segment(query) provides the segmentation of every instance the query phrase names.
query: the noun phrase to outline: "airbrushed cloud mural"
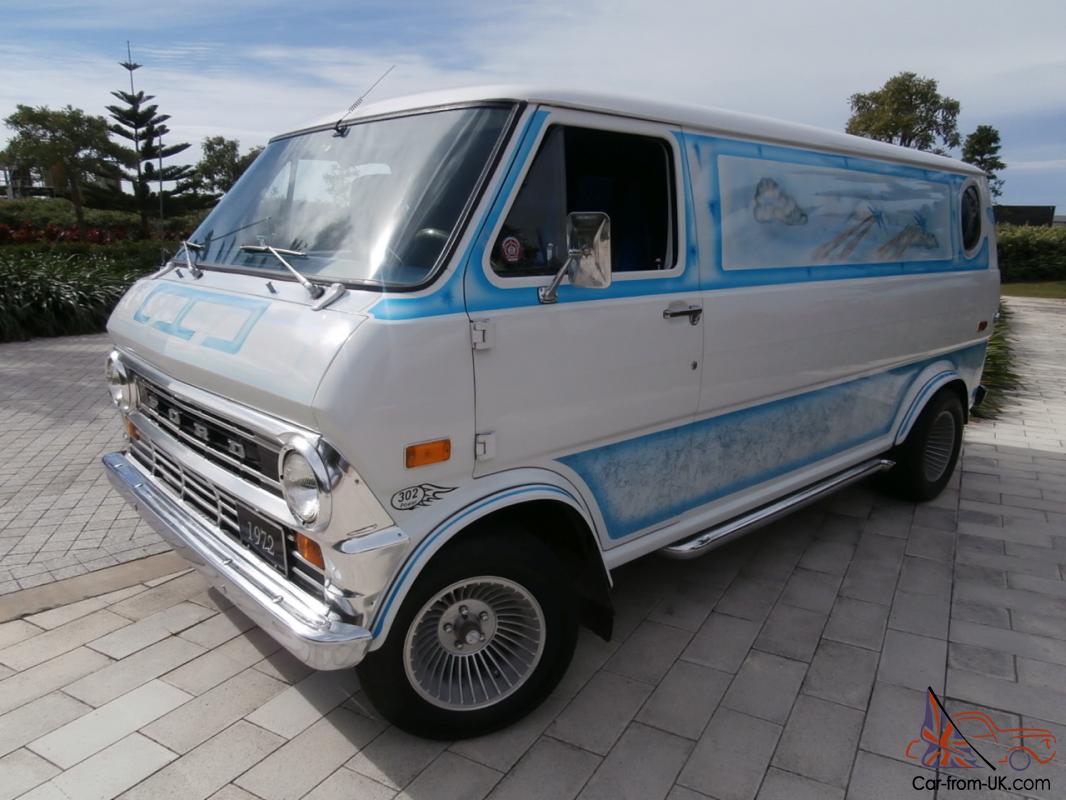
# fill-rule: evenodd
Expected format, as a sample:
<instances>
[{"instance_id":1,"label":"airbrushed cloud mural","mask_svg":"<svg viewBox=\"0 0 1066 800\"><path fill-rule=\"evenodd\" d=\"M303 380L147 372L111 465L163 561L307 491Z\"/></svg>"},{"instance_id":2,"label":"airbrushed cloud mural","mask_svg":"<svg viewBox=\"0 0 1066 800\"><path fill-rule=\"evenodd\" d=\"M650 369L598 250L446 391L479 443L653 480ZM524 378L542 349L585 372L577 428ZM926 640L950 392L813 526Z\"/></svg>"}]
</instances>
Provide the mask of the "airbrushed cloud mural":
<instances>
[{"instance_id":1,"label":"airbrushed cloud mural","mask_svg":"<svg viewBox=\"0 0 1066 800\"><path fill-rule=\"evenodd\" d=\"M885 174L873 176L848 170L720 154L717 160L722 212L722 268L729 270L788 266L803 267L835 264L859 264L950 259L951 253L949 184Z\"/></svg>"}]
</instances>

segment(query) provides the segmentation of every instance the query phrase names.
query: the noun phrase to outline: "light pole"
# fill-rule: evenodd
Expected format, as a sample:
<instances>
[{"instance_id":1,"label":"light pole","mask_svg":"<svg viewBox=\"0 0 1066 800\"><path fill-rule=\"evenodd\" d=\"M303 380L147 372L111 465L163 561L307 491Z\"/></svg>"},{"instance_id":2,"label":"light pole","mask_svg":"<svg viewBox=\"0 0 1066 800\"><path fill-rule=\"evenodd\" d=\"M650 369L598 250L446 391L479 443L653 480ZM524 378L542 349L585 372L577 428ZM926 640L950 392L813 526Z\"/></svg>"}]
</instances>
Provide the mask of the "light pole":
<instances>
[{"instance_id":1,"label":"light pole","mask_svg":"<svg viewBox=\"0 0 1066 800\"><path fill-rule=\"evenodd\" d=\"M164 217L163 182L163 140L162 133L160 133L158 143L159 194L159 213L161 225L160 234L162 236L162 225Z\"/></svg>"},{"instance_id":2,"label":"light pole","mask_svg":"<svg viewBox=\"0 0 1066 800\"><path fill-rule=\"evenodd\" d=\"M140 129L134 119L133 128L133 135L134 149L136 156L137 185L134 190L135 197L139 191L142 179L141 164L141 156L139 136ZM143 65L132 61L130 42L127 40L127 52L128 56L126 62L121 62L120 65L129 72L130 80L130 92L131 100L135 95L135 90L133 73Z\"/></svg>"}]
</instances>

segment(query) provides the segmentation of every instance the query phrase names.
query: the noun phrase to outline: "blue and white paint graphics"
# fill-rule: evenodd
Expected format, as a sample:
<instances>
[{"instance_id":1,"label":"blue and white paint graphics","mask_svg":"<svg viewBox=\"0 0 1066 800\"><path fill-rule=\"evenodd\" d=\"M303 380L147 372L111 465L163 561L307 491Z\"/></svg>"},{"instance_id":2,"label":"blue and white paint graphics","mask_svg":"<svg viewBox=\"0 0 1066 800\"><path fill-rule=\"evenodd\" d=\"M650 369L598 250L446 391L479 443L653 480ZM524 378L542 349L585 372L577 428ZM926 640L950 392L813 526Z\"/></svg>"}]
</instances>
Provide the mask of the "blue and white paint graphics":
<instances>
[{"instance_id":1,"label":"blue and white paint graphics","mask_svg":"<svg viewBox=\"0 0 1066 800\"><path fill-rule=\"evenodd\" d=\"M252 329L269 305L268 301L173 285L163 284L153 289L132 315L134 321L151 326L157 330L187 341L195 340L205 347L232 354L240 350Z\"/></svg>"},{"instance_id":2,"label":"blue and white paint graphics","mask_svg":"<svg viewBox=\"0 0 1066 800\"><path fill-rule=\"evenodd\" d=\"M787 266L798 267L837 263L875 263L948 259L951 255L951 187L943 180L936 181L761 159L722 155L717 158L722 210L722 268L728 270Z\"/></svg>"},{"instance_id":3,"label":"blue and white paint graphics","mask_svg":"<svg viewBox=\"0 0 1066 800\"><path fill-rule=\"evenodd\" d=\"M891 162L687 132L682 135L697 226L702 288L711 289L902 275L984 270L991 265L991 249L986 235L974 254L963 255L958 237L958 196L969 178L964 175Z\"/></svg>"},{"instance_id":4,"label":"blue and white paint graphics","mask_svg":"<svg viewBox=\"0 0 1066 800\"><path fill-rule=\"evenodd\" d=\"M565 456L558 460L578 474L590 489L603 516L610 539L621 539L698 507L790 473L889 434L908 392L923 369L935 360L947 357L957 372L969 376L981 368L986 347L983 342L951 354L896 368L885 372Z\"/></svg>"}]
</instances>

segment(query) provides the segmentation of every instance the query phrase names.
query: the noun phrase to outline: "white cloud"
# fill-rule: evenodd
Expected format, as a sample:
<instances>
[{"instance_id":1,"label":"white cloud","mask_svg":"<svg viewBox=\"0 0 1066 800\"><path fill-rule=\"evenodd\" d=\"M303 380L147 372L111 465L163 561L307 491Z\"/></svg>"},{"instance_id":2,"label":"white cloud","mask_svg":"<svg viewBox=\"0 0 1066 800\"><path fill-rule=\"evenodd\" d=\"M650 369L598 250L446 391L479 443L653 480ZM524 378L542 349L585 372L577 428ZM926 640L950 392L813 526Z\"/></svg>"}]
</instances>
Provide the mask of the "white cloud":
<instances>
[{"instance_id":1,"label":"white cloud","mask_svg":"<svg viewBox=\"0 0 1066 800\"><path fill-rule=\"evenodd\" d=\"M643 0L548 0L523 6L456 0L435 18L425 5L409 12L409 29L396 29L385 44L359 38L360 16L369 17L375 10L324 5L307 14L320 28L330 16L352 34L352 47L295 47L292 36L252 41L242 34L241 19L269 17L270 11L252 0L200 0L145 6L137 0L110 0L106 12L71 1L49 10L61 27L93 26L104 19L134 19L135 58L146 65L136 76L172 118L174 136L193 142L213 133L240 138L246 147L274 134L345 107L390 64L397 64L374 98L467 83L524 81L596 89L737 109L840 129L848 116L848 95L875 88L892 74L907 69L939 79L941 90L962 102L961 129L1054 109L1066 95L1066 67L1061 32L1066 26L1066 5L1059 0L1033 0L1013 8L995 0L972 0L966 4L905 0L841 3L836 0L738 4L715 0L680 0L650 3ZM55 105L69 103L100 113L111 100L107 90L122 86L121 50L108 59L89 49L12 42L12 33L1 34L0 113L20 102ZM177 19L202 21L205 39L175 38L167 32L167 22ZM1037 157L1054 162L1066 152L1061 136L1049 135L1049 148ZM22 15L39 6L25 0L7 0ZM1004 155L1011 164L1011 142L1005 141Z\"/></svg>"},{"instance_id":2,"label":"white cloud","mask_svg":"<svg viewBox=\"0 0 1066 800\"><path fill-rule=\"evenodd\" d=\"M1009 166L1011 171L1028 172L1037 172L1066 170L1066 158L1059 159L1026 161L1011 162Z\"/></svg>"}]
</instances>

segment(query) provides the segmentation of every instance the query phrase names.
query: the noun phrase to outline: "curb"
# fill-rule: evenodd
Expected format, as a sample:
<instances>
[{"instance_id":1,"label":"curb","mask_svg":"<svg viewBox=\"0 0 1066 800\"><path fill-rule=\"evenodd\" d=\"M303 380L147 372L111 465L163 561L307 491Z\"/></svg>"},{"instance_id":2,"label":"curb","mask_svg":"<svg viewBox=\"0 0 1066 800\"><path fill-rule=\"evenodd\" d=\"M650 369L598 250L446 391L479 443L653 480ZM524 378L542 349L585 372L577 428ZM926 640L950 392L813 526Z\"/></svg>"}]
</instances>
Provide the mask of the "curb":
<instances>
[{"instance_id":1,"label":"curb","mask_svg":"<svg viewBox=\"0 0 1066 800\"><path fill-rule=\"evenodd\" d=\"M0 596L0 623L16 619L125 588L188 568L189 564L176 553L166 552L70 578Z\"/></svg>"}]
</instances>

